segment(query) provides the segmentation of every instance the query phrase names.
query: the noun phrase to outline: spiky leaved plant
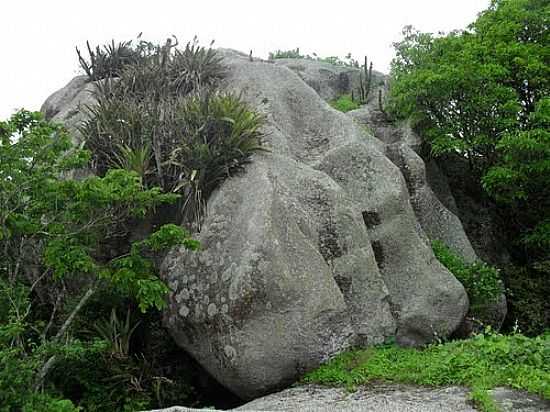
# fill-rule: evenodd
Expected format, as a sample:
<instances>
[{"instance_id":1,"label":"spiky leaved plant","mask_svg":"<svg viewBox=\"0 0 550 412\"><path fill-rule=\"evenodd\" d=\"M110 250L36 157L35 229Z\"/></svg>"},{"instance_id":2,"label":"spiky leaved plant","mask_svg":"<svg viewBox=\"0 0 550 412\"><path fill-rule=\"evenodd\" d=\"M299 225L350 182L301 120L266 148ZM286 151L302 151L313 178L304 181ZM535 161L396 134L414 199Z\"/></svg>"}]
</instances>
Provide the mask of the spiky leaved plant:
<instances>
[{"instance_id":1,"label":"spiky leaved plant","mask_svg":"<svg viewBox=\"0 0 550 412\"><path fill-rule=\"evenodd\" d=\"M130 343L133 333L139 325L139 322L132 324L130 309L128 309L124 320L120 319L119 318L115 309L112 309L110 317L108 320L102 320L97 322L94 326L95 331L109 346L110 355L117 358L122 359L128 357L130 350Z\"/></svg>"},{"instance_id":2,"label":"spiky leaved plant","mask_svg":"<svg viewBox=\"0 0 550 412\"><path fill-rule=\"evenodd\" d=\"M120 75L124 67L136 63L142 57L140 52L132 46L132 41L121 42L115 45L114 39L111 43L101 47L97 45L94 51L88 41L86 43L89 59L83 57L77 46L76 49L80 65L91 81L95 81L109 77L116 77Z\"/></svg>"},{"instance_id":3,"label":"spiky leaved plant","mask_svg":"<svg viewBox=\"0 0 550 412\"><path fill-rule=\"evenodd\" d=\"M262 116L251 110L238 96L215 91L226 71L214 49L200 47L195 39L180 52L170 40L162 46L141 42L139 47L143 58L124 68L116 79L109 78L97 83L96 96L98 104L89 108L90 117L81 128L87 147L93 152L93 164L100 175L110 168L119 167L137 171L146 187L161 186L165 191L183 193L180 216L185 223L199 227L205 203L214 188L249 160L252 153L260 150Z\"/></svg>"}]
</instances>

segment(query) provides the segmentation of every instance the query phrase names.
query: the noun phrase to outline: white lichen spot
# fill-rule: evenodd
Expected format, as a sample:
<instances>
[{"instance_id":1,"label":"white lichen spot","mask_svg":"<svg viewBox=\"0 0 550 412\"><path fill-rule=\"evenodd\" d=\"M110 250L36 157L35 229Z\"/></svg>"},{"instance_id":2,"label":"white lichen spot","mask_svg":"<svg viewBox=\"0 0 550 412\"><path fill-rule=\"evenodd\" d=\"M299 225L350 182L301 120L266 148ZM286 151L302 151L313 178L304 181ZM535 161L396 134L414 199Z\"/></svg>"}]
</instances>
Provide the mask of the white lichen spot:
<instances>
[{"instance_id":1,"label":"white lichen spot","mask_svg":"<svg viewBox=\"0 0 550 412\"><path fill-rule=\"evenodd\" d=\"M186 318L190 311L188 307L184 305L182 305L179 310L180 317L181 316Z\"/></svg>"},{"instance_id":2,"label":"white lichen spot","mask_svg":"<svg viewBox=\"0 0 550 412\"><path fill-rule=\"evenodd\" d=\"M231 272L232 274L231 268L228 268L223 272L222 277L222 281L227 282L231 277Z\"/></svg>"},{"instance_id":3,"label":"white lichen spot","mask_svg":"<svg viewBox=\"0 0 550 412\"><path fill-rule=\"evenodd\" d=\"M208 294L207 296L206 294L203 298L203 303L206 305L208 305L210 301Z\"/></svg>"},{"instance_id":4,"label":"white lichen spot","mask_svg":"<svg viewBox=\"0 0 550 412\"><path fill-rule=\"evenodd\" d=\"M229 310L229 308L227 304L223 304L221 308L221 312L224 314L227 314Z\"/></svg>"},{"instance_id":5,"label":"white lichen spot","mask_svg":"<svg viewBox=\"0 0 550 412\"><path fill-rule=\"evenodd\" d=\"M183 276L181 279L182 283L186 284L189 281L188 276Z\"/></svg>"},{"instance_id":6,"label":"white lichen spot","mask_svg":"<svg viewBox=\"0 0 550 412\"><path fill-rule=\"evenodd\" d=\"M226 300L225 296L222 296L221 298L221 302L224 303L226 302Z\"/></svg>"},{"instance_id":7,"label":"white lichen spot","mask_svg":"<svg viewBox=\"0 0 550 412\"><path fill-rule=\"evenodd\" d=\"M211 317L217 314L218 312L216 305L213 303L212 303L208 305L207 312L209 317Z\"/></svg>"},{"instance_id":8,"label":"white lichen spot","mask_svg":"<svg viewBox=\"0 0 550 412\"><path fill-rule=\"evenodd\" d=\"M209 277L209 281L211 284L215 284L218 280L218 273L216 272L212 273L211 273Z\"/></svg>"},{"instance_id":9,"label":"white lichen spot","mask_svg":"<svg viewBox=\"0 0 550 412\"><path fill-rule=\"evenodd\" d=\"M227 358L228 358L231 360L235 358L237 354L235 348L229 345L226 345L224 348L224 352Z\"/></svg>"}]
</instances>

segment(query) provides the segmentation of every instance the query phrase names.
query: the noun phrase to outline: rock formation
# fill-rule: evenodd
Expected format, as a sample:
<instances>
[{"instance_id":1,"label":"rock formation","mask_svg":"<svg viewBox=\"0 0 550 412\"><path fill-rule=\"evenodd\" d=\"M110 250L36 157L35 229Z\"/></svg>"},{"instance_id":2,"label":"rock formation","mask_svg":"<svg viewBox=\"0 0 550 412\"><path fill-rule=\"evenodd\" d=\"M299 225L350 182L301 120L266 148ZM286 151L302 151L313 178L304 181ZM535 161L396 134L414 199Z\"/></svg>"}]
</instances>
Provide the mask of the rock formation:
<instances>
[{"instance_id":1,"label":"rock formation","mask_svg":"<svg viewBox=\"0 0 550 412\"><path fill-rule=\"evenodd\" d=\"M197 236L202 246L199 252L173 250L162 264L162 275L170 287L164 322L176 341L221 383L246 400L291 384L299 375L352 345L371 345L395 338L401 345L420 345L451 334L461 324L469 306L463 286L435 259L429 244L430 237L441 236L467 256L475 256L458 218L441 203L426 183L424 163L409 145L377 139L360 123L369 113L358 113L356 120L331 108L321 97L330 97L335 84L322 80L333 78L309 61L294 62L305 67L301 77L283 63L264 62L233 51L220 50L230 71L224 87L240 94L251 106L267 115L265 147L270 151L256 156L243 173L228 180L209 198L207 215ZM43 112L73 128L83 117L79 104L92 104L91 85L78 77L46 101ZM315 69L320 73L316 91L306 83L315 82Z\"/></svg>"},{"instance_id":2,"label":"rock formation","mask_svg":"<svg viewBox=\"0 0 550 412\"><path fill-rule=\"evenodd\" d=\"M280 392L257 399L232 411L267 412L272 411L305 412L473 412L477 410L472 404L469 391L465 388L456 386L440 388L419 387L412 385L374 383L351 392L343 388L330 388L311 385L293 387ZM496 388L488 392L502 412L541 412L550 411L550 402L533 395L523 392L504 388ZM203 409L191 409L180 407L175 407L151 412L188 412L199 411L208 412Z\"/></svg>"},{"instance_id":3,"label":"rock formation","mask_svg":"<svg viewBox=\"0 0 550 412\"><path fill-rule=\"evenodd\" d=\"M292 382L300 373L352 345L374 344L394 335L401 345L419 345L450 334L461 322L467 310L467 298L461 285L433 256L427 239L411 206L406 178L386 155L384 144L369 134L348 116L334 110L296 74L283 65L249 61L245 55L225 52L225 61L230 69L226 87L239 93L254 107L266 114L269 153L257 156L244 173L225 182L209 201L207 217L198 238L202 245L200 253L172 252L164 262L163 273L171 289L166 324L179 344L187 350L219 380L244 398L249 399ZM462 230L459 223L453 230Z\"/></svg>"}]
</instances>

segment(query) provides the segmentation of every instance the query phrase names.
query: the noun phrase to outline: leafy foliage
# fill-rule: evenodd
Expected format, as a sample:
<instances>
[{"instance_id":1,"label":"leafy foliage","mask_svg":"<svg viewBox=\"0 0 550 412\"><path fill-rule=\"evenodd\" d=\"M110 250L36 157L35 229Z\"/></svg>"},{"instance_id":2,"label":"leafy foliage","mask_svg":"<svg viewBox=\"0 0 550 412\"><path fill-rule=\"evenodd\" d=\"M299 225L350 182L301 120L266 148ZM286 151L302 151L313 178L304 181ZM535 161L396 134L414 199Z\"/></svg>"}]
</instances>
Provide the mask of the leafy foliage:
<instances>
[{"instance_id":1,"label":"leafy foliage","mask_svg":"<svg viewBox=\"0 0 550 412\"><path fill-rule=\"evenodd\" d=\"M297 49L283 50L278 50L269 53L269 60L288 58L304 58L305 56L300 54L300 52L299 48L295 48Z\"/></svg>"},{"instance_id":2,"label":"leafy foliage","mask_svg":"<svg viewBox=\"0 0 550 412\"><path fill-rule=\"evenodd\" d=\"M356 102L352 99L350 95L342 95L337 99L331 102L330 103L331 106L335 108L335 109L345 113L346 112L360 108L360 104Z\"/></svg>"},{"instance_id":3,"label":"leafy foliage","mask_svg":"<svg viewBox=\"0 0 550 412\"><path fill-rule=\"evenodd\" d=\"M437 240L432 242L432 248L436 257L463 285L470 299L471 309L474 313L481 307L488 303L498 300L498 298L503 292L503 285L500 277L499 270L482 262L466 263L463 258L457 255L448 247L442 242Z\"/></svg>"},{"instance_id":4,"label":"leafy foliage","mask_svg":"<svg viewBox=\"0 0 550 412\"><path fill-rule=\"evenodd\" d=\"M517 267L511 266L504 271L507 291L508 314L507 316L508 328L517 328L523 333L529 336L534 336L539 335L550 329L550 302L548 298L550 295L550 284L549 280L550 270L535 264L535 267Z\"/></svg>"},{"instance_id":5,"label":"leafy foliage","mask_svg":"<svg viewBox=\"0 0 550 412\"><path fill-rule=\"evenodd\" d=\"M105 344L97 339L83 340L71 336L71 327L85 305L101 286L108 285L123 294L136 300L141 310L163 307L167 287L157 276L155 257L171 246L178 245L194 249L198 246L182 229L174 225L163 226L151 236L139 241L130 241L132 227L157 207L177 200L177 195L162 193L159 188L144 189L141 178L135 173L123 170L109 170L104 177L91 177L81 180L67 180L62 178L64 171L86 164L90 157L88 152L71 148L70 138L61 126L44 121L39 113L19 111L8 122L0 122L0 302L2 322L0 326L0 350L1 356L0 385L9 382L10 388L0 391L0 404L19 410L41 410L43 402L45 410L71 410L71 404L36 392L42 387L50 388L46 377L60 360L94 356L106 349ZM18 380L9 379L18 370Z\"/></svg>"},{"instance_id":6,"label":"leafy foliage","mask_svg":"<svg viewBox=\"0 0 550 412\"><path fill-rule=\"evenodd\" d=\"M521 237L525 248L523 259L528 263L548 259L550 209L548 192L550 143L548 131L550 85L549 42L550 5L544 0L493 0L490 5L467 30L435 35L416 31L410 27L405 27L403 40L395 45L397 55L392 64L392 78L390 92L389 109L395 117L412 117L416 126L431 144L432 152L437 156L448 153L457 154L468 159L472 171L487 192L501 207L501 212L510 224L510 236Z\"/></svg>"},{"instance_id":7,"label":"leafy foliage","mask_svg":"<svg viewBox=\"0 0 550 412\"><path fill-rule=\"evenodd\" d=\"M480 334L471 339L432 345L422 350L392 346L383 346L344 353L304 377L303 382L327 385L344 385L350 387L367 383L374 380L380 380L434 386L463 385L473 388L473 396L478 401L482 401L480 406L490 410L490 404L487 400L487 390L499 386L507 386L537 394L545 398L550 398L550 335L528 338L520 334L506 336L495 334Z\"/></svg>"},{"instance_id":8,"label":"leafy foliage","mask_svg":"<svg viewBox=\"0 0 550 412\"><path fill-rule=\"evenodd\" d=\"M523 220L527 222L530 228L523 236L523 240L533 253L543 258L550 249L550 184L550 120L550 96L538 101L535 105L535 109L529 116L529 120L526 127L508 133L501 139L496 148L500 155L500 162L489 170L482 180L484 188L497 199L500 203L511 206L523 216ZM528 209L528 213L520 212Z\"/></svg>"},{"instance_id":9,"label":"leafy foliage","mask_svg":"<svg viewBox=\"0 0 550 412\"><path fill-rule=\"evenodd\" d=\"M486 63L482 58L486 51L475 41L475 37L458 32L454 32L444 37L435 37L430 34L417 32L408 26L404 31L404 40L396 45L397 56L392 65L392 81L390 91L389 111L396 116L410 116L432 144L432 150L435 155L458 152L471 159L471 168L479 174L494 162L496 142L502 133L515 124L517 113L520 108L513 90L502 84L507 72L493 63Z\"/></svg>"},{"instance_id":10,"label":"leafy foliage","mask_svg":"<svg viewBox=\"0 0 550 412\"><path fill-rule=\"evenodd\" d=\"M199 224L202 211L206 200L215 187L250 160L251 155L261 149L263 116L253 111L237 96L216 91L215 87L223 77L225 70L215 52L198 46L195 41L181 51L169 42L162 47L149 44L143 59L126 67L117 79L107 79L98 85L96 96L99 104L95 107L90 108L90 118L81 129L86 141L86 147L91 150L93 163L101 176L111 167L120 167L138 172L146 187L160 186L164 191L183 194L180 204L182 211L181 216L187 224Z\"/></svg>"}]
</instances>

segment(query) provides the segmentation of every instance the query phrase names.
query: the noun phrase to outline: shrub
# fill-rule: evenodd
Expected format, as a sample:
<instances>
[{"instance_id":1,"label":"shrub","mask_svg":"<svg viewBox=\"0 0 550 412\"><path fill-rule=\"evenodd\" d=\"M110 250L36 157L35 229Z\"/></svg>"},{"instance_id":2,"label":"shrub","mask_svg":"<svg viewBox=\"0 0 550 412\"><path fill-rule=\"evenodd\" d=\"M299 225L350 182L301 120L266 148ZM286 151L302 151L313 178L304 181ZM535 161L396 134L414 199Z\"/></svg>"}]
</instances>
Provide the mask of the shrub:
<instances>
[{"instance_id":1,"label":"shrub","mask_svg":"<svg viewBox=\"0 0 550 412\"><path fill-rule=\"evenodd\" d=\"M503 292L503 286L498 269L483 262L466 263L463 258L452 252L453 251L442 242L437 240L432 242L432 248L436 257L463 285L470 299L470 309L473 314L481 315L480 309L488 303L495 302Z\"/></svg>"},{"instance_id":2,"label":"shrub","mask_svg":"<svg viewBox=\"0 0 550 412\"><path fill-rule=\"evenodd\" d=\"M134 171L141 176L146 187L160 186L164 191L182 194L180 218L187 224L193 224L198 229L206 200L212 191L227 177L238 170L250 160L251 155L261 149L263 116L253 111L236 95L216 91L216 87L223 76L225 70L214 50L200 47L194 41L181 52L168 43L164 46L150 46L145 58L125 68L118 79L108 79L98 85L96 94L99 105L89 108L90 119L82 126L81 131L86 141L86 147L92 151L92 163L101 176L111 167L120 167Z\"/></svg>"},{"instance_id":3,"label":"shrub","mask_svg":"<svg viewBox=\"0 0 550 412\"><path fill-rule=\"evenodd\" d=\"M83 57L78 48L76 50L80 65L91 81L123 76L125 71L130 70L126 75L136 79L132 86L135 92L139 90L143 91L160 90L157 81L168 82L174 90L189 90L198 84L207 85L220 79L224 74L224 69L221 63L221 59L211 47L207 48L199 45L196 37L181 50L177 49L178 41L174 36L174 43L169 38L164 45L154 44L148 41L140 40L134 45L132 41L126 41L115 44L114 40L109 45L96 46L94 51L87 41L89 60ZM164 73L160 76L155 76L160 71Z\"/></svg>"},{"instance_id":4,"label":"shrub","mask_svg":"<svg viewBox=\"0 0 550 412\"><path fill-rule=\"evenodd\" d=\"M278 50L269 53L269 60L288 58L304 58L305 56L300 54L299 48L295 48L297 49L285 50Z\"/></svg>"},{"instance_id":5,"label":"shrub","mask_svg":"<svg viewBox=\"0 0 550 412\"><path fill-rule=\"evenodd\" d=\"M506 324L505 326L510 329L517 328L523 333L530 336L535 336L541 334L550 329L550 302L548 298L550 295L550 286L549 277L550 271L534 267L509 267L504 271L507 294L508 312Z\"/></svg>"},{"instance_id":6,"label":"shrub","mask_svg":"<svg viewBox=\"0 0 550 412\"><path fill-rule=\"evenodd\" d=\"M341 58L337 56L333 56L321 57L315 53L304 55L300 54L300 48L288 50L278 50L269 53L268 58L270 60L289 58L300 59L300 58L317 61L334 65L348 67L359 67L359 62L352 57L351 53L348 53L345 57Z\"/></svg>"},{"instance_id":7,"label":"shrub","mask_svg":"<svg viewBox=\"0 0 550 412\"><path fill-rule=\"evenodd\" d=\"M102 47L98 46L93 50L88 41L86 44L89 57L89 61L82 56L77 46L76 50L80 65L91 81L94 81L109 77L116 77L120 75L124 67L137 62L141 56L139 51L132 47L132 41L122 42L115 44L114 39L111 44L105 45Z\"/></svg>"},{"instance_id":8,"label":"shrub","mask_svg":"<svg viewBox=\"0 0 550 412\"><path fill-rule=\"evenodd\" d=\"M422 33L409 26L403 30L404 39L395 44L396 56L392 63L388 108L393 117L410 118L414 126L428 141L435 156L447 154L459 155L468 162L471 174L499 206L498 212L507 224L506 231L511 240L522 240L524 244L516 249L517 261L531 265L535 262L550 259L550 195L548 182L550 178L550 71L547 45L550 41L550 32L547 28L550 4L543 0L493 0L466 29L445 34Z\"/></svg>"},{"instance_id":9,"label":"shrub","mask_svg":"<svg viewBox=\"0 0 550 412\"><path fill-rule=\"evenodd\" d=\"M44 121L40 113L19 111L8 122L0 122L0 321L0 405L8 405L9 410L72 410L71 402L57 400L57 392L49 379L51 371L61 362L96 356L107 349L103 341L73 336L73 326L89 300L103 287L108 287L135 301L140 310L164 307L167 287L157 276L156 258L171 246L180 245L195 250L198 244L178 225L164 225L142 240L130 241L132 227L156 207L174 202L178 195L162 193L158 188L145 189L140 178L134 173L122 170L110 170L102 177L93 176L80 180L64 180L63 172L87 164L89 153L71 147L69 136L61 126ZM43 387L47 395L37 395ZM44 409L41 405L55 405Z\"/></svg>"},{"instance_id":10,"label":"shrub","mask_svg":"<svg viewBox=\"0 0 550 412\"><path fill-rule=\"evenodd\" d=\"M346 112L357 109L361 106L358 102L353 101L350 95L342 95L337 99L333 101L330 102L330 105L337 110L338 110L345 113Z\"/></svg>"}]
</instances>

